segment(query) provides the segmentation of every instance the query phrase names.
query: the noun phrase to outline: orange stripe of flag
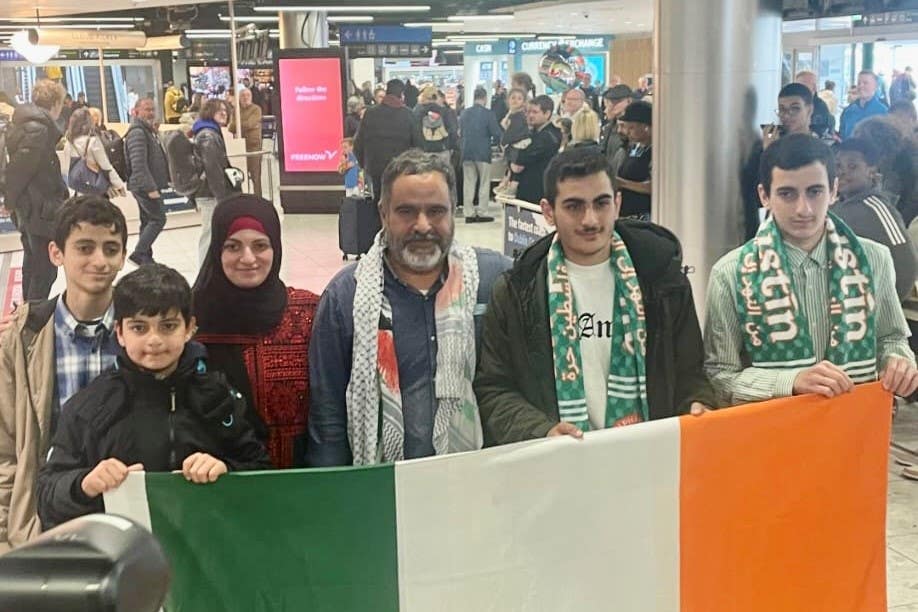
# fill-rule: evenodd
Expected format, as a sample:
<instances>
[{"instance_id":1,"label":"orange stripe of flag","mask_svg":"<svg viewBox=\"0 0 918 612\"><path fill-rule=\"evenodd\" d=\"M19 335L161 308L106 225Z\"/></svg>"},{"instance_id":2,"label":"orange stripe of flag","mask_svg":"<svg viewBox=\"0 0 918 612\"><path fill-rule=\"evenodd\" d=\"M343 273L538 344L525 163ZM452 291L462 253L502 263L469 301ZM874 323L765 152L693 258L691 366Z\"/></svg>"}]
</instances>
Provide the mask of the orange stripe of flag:
<instances>
[{"instance_id":1,"label":"orange stripe of flag","mask_svg":"<svg viewBox=\"0 0 918 612\"><path fill-rule=\"evenodd\" d=\"M786 398L709 413L699 417L681 417L680 565L681 612L886 612L885 535L888 447L890 438L892 397L874 382L835 399L810 396Z\"/></svg>"}]
</instances>

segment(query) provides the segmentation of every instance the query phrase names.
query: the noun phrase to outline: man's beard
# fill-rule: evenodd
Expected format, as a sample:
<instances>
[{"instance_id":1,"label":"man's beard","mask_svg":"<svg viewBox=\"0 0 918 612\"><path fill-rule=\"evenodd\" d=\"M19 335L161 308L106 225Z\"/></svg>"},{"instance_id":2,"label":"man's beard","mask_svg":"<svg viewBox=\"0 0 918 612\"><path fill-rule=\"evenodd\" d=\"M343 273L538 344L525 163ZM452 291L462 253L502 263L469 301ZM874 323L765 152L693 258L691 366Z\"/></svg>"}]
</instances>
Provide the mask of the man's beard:
<instances>
[{"instance_id":1,"label":"man's beard","mask_svg":"<svg viewBox=\"0 0 918 612\"><path fill-rule=\"evenodd\" d=\"M447 236L440 236L437 232L431 231L423 234L415 232L401 239L395 237L386 232L386 243L389 254L400 263L412 271L418 273L429 272L439 267L449 252L452 242L452 232ZM411 249L411 245L419 242L432 242L435 246L430 252L416 252Z\"/></svg>"}]
</instances>

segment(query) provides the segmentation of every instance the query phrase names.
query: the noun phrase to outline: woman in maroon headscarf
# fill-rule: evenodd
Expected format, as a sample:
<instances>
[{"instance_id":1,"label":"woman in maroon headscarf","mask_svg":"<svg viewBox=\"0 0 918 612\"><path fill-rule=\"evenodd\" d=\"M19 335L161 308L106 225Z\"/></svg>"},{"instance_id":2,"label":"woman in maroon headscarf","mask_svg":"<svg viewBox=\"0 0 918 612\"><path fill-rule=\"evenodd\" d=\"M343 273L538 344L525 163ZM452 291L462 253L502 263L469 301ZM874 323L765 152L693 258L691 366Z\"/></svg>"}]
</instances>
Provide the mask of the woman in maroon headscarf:
<instances>
[{"instance_id":1,"label":"woman in maroon headscarf","mask_svg":"<svg viewBox=\"0 0 918 612\"><path fill-rule=\"evenodd\" d=\"M194 286L194 308L198 324L197 340L206 345L214 368L225 372L233 386L245 396L253 410L249 418L264 440L275 468L302 466L309 401L309 388L307 356L313 318L319 297L309 291L286 287L279 277L282 253L280 222L271 201L252 195L240 195L220 203L213 213L211 245Z\"/></svg>"}]
</instances>

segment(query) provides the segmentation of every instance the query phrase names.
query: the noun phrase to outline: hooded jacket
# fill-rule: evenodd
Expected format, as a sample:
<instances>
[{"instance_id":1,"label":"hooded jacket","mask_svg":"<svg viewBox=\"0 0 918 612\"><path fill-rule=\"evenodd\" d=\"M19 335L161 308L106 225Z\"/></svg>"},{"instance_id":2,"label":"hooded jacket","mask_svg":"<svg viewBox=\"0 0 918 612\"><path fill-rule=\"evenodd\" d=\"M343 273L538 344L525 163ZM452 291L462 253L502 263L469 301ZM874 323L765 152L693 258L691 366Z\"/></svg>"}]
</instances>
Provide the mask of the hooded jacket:
<instances>
[{"instance_id":1,"label":"hooded jacket","mask_svg":"<svg viewBox=\"0 0 918 612\"><path fill-rule=\"evenodd\" d=\"M433 102L418 104L413 111L421 136L421 148L426 152L439 152L457 149L459 141L459 131L458 118L446 107ZM424 134L424 119L429 116L434 122L438 117L447 133L446 138L438 141L427 140Z\"/></svg>"},{"instance_id":2,"label":"hooded jacket","mask_svg":"<svg viewBox=\"0 0 918 612\"><path fill-rule=\"evenodd\" d=\"M6 140L9 162L6 169L6 186L5 205L13 212L16 225L20 231L49 238L53 236L56 214L70 194L64 182L56 147L62 136L61 132L47 110L33 104L22 104L15 109Z\"/></svg>"},{"instance_id":3,"label":"hooded jacket","mask_svg":"<svg viewBox=\"0 0 918 612\"><path fill-rule=\"evenodd\" d=\"M141 462L148 473L181 470L184 459L196 452L207 453L223 461L230 471L270 469L270 462L264 447L257 439L245 417L246 405L241 395L227 383L223 373L206 371L206 351L202 345L192 342L186 345L175 372L161 380L137 368L123 355L118 358L116 366L104 372L66 403L45 464L40 471L37 485L38 513L45 530L78 516L103 510L102 496L90 498L82 491L81 482L101 460L114 457L128 465Z\"/></svg>"},{"instance_id":4,"label":"hooded jacket","mask_svg":"<svg viewBox=\"0 0 918 612\"><path fill-rule=\"evenodd\" d=\"M209 119L197 119L193 126L195 150L199 166L204 169L204 180L201 187L194 196L204 198L212 197L216 198L218 203L222 202L239 193L239 189L232 187L224 171L231 166L226 153L226 147L221 128L217 123Z\"/></svg>"},{"instance_id":5,"label":"hooded jacket","mask_svg":"<svg viewBox=\"0 0 918 612\"><path fill-rule=\"evenodd\" d=\"M475 383L486 447L544 437L559 421L552 342L548 313L547 257L554 235L550 234L528 248L512 268L496 282L484 321L483 345ZM690 284L683 271L681 247L675 236L666 229L647 222L627 219L618 221L616 229L628 248L642 289L647 331L646 375L650 420L686 414L694 401L715 407L714 391L703 370L704 350Z\"/></svg>"}]
</instances>

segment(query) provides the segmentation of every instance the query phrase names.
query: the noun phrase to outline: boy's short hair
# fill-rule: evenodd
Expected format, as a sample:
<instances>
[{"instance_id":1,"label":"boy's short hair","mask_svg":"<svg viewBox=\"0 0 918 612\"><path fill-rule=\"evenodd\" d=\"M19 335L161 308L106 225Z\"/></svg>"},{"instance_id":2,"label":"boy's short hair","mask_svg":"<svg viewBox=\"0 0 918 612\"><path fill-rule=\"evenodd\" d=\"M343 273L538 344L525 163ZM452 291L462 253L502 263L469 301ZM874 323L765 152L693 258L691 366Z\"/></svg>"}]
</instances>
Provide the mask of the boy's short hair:
<instances>
[{"instance_id":1,"label":"boy's short hair","mask_svg":"<svg viewBox=\"0 0 918 612\"><path fill-rule=\"evenodd\" d=\"M554 110L554 103L552 99L547 95L543 94L537 96L528 102L529 104L538 106L544 114L544 112L552 113Z\"/></svg>"},{"instance_id":2,"label":"boy's short hair","mask_svg":"<svg viewBox=\"0 0 918 612\"><path fill-rule=\"evenodd\" d=\"M782 87L777 98L797 97L801 98L805 104L810 106L814 104L813 99L813 95L807 86L799 83L790 83Z\"/></svg>"},{"instance_id":3,"label":"boy's short hair","mask_svg":"<svg viewBox=\"0 0 918 612\"><path fill-rule=\"evenodd\" d=\"M346 137L341 140L341 144L347 144L353 146L354 140L354 138L350 137Z\"/></svg>"},{"instance_id":4,"label":"boy's short hair","mask_svg":"<svg viewBox=\"0 0 918 612\"><path fill-rule=\"evenodd\" d=\"M53 239L59 250L64 251L67 238L80 223L110 228L121 237L122 250L126 249L127 235L126 221L122 211L109 200L99 195L79 195L69 198L58 211L54 231Z\"/></svg>"},{"instance_id":5,"label":"boy's short hair","mask_svg":"<svg viewBox=\"0 0 918 612\"><path fill-rule=\"evenodd\" d=\"M876 167L880 158L880 153L874 145L868 140L861 138L849 138L835 146L834 151L836 155L845 152L856 152L861 154L868 166Z\"/></svg>"},{"instance_id":6,"label":"boy's short hair","mask_svg":"<svg viewBox=\"0 0 918 612\"><path fill-rule=\"evenodd\" d=\"M826 169L830 188L834 185L836 177L836 167L834 155L829 147L819 139L808 134L791 134L781 138L767 148L763 153L760 165L760 182L769 196L772 182L772 174L775 167L785 170L795 170L814 163L821 163Z\"/></svg>"},{"instance_id":7,"label":"boy's short hair","mask_svg":"<svg viewBox=\"0 0 918 612\"><path fill-rule=\"evenodd\" d=\"M616 181L610 161L597 147L575 147L567 149L552 159L547 168L544 175L543 192L545 198L553 208L558 192L559 183L571 178L581 178L604 172L609 178L613 188L613 195L616 188Z\"/></svg>"},{"instance_id":8,"label":"boy's short hair","mask_svg":"<svg viewBox=\"0 0 918 612\"><path fill-rule=\"evenodd\" d=\"M139 315L151 316L164 315L174 310L180 312L186 324L190 324L192 309L192 291L187 281L178 271L161 264L154 263L144 265L123 277L115 286L113 300L115 321L119 323L125 319Z\"/></svg>"}]
</instances>

